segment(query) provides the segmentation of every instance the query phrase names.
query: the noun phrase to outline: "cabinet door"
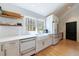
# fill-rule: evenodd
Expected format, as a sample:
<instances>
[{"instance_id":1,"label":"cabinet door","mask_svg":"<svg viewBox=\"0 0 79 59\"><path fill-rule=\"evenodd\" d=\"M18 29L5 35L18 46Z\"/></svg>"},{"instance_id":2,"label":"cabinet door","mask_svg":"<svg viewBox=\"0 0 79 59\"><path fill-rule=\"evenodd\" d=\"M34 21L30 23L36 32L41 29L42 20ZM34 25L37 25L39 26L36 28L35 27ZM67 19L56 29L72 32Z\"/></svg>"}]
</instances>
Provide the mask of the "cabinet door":
<instances>
[{"instance_id":1,"label":"cabinet door","mask_svg":"<svg viewBox=\"0 0 79 59\"><path fill-rule=\"evenodd\" d=\"M48 38L48 45L52 45L53 41L53 39L52 35L49 35Z\"/></svg>"},{"instance_id":2,"label":"cabinet door","mask_svg":"<svg viewBox=\"0 0 79 59\"><path fill-rule=\"evenodd\" d=\"M41 51L44 47L44 41L42 40L36 40L36 52L37 52Z\"/></svg>"},{"instance_id":3,"label":"cabinet door","mask_svg":"<svg viewBox=\"0 0 79 59\"><path fill-rule=\"evenodd\" d=\"M48 39L47 42L48 40L48 45L49 47L52 43L52 39Z\"/></svg>"},{"instance_id":4,"label":"cabinet door","mask_svg":"<svg viewBox=\"0 0 79 59\"><path fill-rule=\"evenodd\" d=\"M4 54L6 56L18 56L19 54L19 41L16 40L14 41L5 42L4 47L5 45Z\"/></svg>"},{"instance_id":5,"label":"cabinet door","mask_svg":"<svg viewBox=\"0 0 79 59\"><path fill-rule=\"evenodd\" d=\"M49 34L45 40L45 48L51 45L52 43L52 38Z\"/></svg>"},{"instance_id":6,"label":"cabinet door","mask_svg":"<svg viewBox=\"0 0 79 59\"><path fill-rule=\"evenodd\" d=\"M0 56L3 56L4 54L4 48L2 43L0 43Z\"/></svg>"}]
</instances>

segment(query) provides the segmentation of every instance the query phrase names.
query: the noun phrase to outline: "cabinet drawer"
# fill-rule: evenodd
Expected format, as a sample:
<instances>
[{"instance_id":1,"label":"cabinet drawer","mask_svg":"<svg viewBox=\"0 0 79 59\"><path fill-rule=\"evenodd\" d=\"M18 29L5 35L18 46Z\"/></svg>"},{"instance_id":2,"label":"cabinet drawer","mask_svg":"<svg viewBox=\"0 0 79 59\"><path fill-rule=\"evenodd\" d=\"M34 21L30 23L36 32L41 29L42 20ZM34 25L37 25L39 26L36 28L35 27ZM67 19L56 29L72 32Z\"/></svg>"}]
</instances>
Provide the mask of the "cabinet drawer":
<instances>
[{"instance_id":1,"label":"cabinet drawer","mask_svg":"<svg viewBox=\"0 0 79 59\"><path fill-rule=\"evenodd\" d=\"M22 51L32 48L30 47L35 47L35 40L31 40L33 41L23 42L25 43L20 43L20 47L21 51Z\"/></svg>"}]
</instances>

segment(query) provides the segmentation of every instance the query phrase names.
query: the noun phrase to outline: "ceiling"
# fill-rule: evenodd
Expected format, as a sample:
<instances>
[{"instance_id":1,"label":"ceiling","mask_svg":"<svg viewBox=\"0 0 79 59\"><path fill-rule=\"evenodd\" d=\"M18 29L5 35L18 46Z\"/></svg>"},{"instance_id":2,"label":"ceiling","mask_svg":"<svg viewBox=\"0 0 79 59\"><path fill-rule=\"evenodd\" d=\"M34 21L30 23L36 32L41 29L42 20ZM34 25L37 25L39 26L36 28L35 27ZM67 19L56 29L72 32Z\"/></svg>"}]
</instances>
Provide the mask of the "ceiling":
<instances>
[{"instance_id":1,"label":"ceiling","mask_svg":"<svg viewBox=\"0 0 79 59\"><path fill-rule=\"evenodd\" d=\"M15 3L13 4L20 7L31 11L41 15L44 16L46 16L50 14L51 13L56 12L54 11L64 6L64 3Z\"/></svg>"},{"instance_id":2,"label":"ceiling","mask_svg":"<svg viewBox=\"0 0 79 59\"><path fill-rule=\"evenodd\" d=\"M66 4L62 7L56 10L54 11L56 12L53 12L56 16L60 17L64 16L67 12L71 11L77 4L73 3L68 3Z\"/></svg>"}]
</instances>

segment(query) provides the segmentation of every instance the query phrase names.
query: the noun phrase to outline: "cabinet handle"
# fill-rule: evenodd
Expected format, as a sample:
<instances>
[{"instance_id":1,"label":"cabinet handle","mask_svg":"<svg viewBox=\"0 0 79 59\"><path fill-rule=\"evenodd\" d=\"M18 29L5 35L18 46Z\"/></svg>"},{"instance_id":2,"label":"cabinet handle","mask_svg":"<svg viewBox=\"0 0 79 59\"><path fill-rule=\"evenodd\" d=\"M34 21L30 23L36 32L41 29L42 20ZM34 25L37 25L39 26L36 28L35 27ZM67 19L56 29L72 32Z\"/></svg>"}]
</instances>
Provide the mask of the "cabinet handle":
<instances>
[{"instance_id":1,"label":"cabinet handle","mask_svg":"<svg viewBox=\"0 0 79 59\"><path fill-rule=\"evenodd\" d=\"M4 51L4 56L6 56L6 48Z\"/></svg>"},{"instance_id":2,"label":"cabinet handle","mask_svg":"<svg viewBox=\"0 0 79 59\"><path fill-rule=\"evenodd\" d=\"M1 45L1 51L3 51L3 45Z\"/></svg>"}]
</instances>

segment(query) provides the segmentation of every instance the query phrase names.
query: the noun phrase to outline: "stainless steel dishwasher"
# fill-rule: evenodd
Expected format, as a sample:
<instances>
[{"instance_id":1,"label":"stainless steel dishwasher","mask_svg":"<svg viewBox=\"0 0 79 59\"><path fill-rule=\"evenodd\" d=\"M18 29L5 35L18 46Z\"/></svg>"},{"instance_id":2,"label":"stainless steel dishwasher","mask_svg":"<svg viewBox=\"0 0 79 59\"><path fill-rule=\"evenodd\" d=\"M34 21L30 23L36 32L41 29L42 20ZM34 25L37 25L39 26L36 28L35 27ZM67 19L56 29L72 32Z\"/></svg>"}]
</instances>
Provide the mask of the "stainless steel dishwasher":
<instances>
[{"instance_id":1,"label":"stainless steel dishwasher","mask_svg":"<svg viewBox=\"0 0 79 59\"><path fill-rule=\"evenodd\" d=\"M20 54L23 56L28 56L34 54L35 54L36 49L35 40L37 38L34 37L30 37L32 38L21 39L20 42Z\"/></svg>"}]
</instances>

